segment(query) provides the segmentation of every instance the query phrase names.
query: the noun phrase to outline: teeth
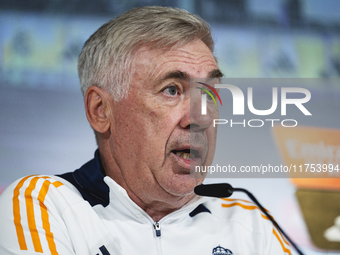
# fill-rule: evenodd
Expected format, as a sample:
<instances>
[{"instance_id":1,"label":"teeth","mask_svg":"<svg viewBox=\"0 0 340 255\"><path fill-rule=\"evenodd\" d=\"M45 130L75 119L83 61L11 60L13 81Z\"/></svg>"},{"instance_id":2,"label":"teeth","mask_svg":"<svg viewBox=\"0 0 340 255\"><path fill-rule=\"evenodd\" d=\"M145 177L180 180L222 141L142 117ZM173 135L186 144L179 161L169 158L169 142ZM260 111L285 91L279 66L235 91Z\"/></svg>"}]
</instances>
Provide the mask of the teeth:
<instances>
[{"instance_id":1,"label":"teeth","mask_svg":"<svg viewBox=\"0 0 340 255\"><path fill-rule=\"evenodd\" d=\"M195 158L195 154L193 153L178 152L176 152L176 155L183 158L184 159L191 159Z\"/></svg>"}]
</instances>

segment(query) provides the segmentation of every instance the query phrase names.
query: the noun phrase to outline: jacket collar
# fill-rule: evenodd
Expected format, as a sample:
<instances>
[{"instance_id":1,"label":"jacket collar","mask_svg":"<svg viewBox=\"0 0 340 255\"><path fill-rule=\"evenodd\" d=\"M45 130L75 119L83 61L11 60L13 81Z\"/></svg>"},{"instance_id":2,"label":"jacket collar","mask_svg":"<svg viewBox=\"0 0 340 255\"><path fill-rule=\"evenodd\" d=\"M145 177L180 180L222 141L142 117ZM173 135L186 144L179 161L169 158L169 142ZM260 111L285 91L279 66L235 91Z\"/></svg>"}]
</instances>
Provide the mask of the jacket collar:
<instances>
[{"instance_id":1,"label":"jacket collar","mask_svg":"<svg viewBox=\"0 0 340 255\"><path fill-rule=\"evenodd\" d=\"M97 148L93 159L85 164L73 173L73 177L75 181L75 185L82 195L84 199L88 201L92 206L100 204L110 210L113 214L118 213L122 216L128 217L142 221L152 221L151 217L130 199L125 189L118 184L111 178L103 175L104 170L100 160L100 154ZM201 212L210 212L204 205L198 206L207 200L207 198L196 196L180 209L164 217L161 221L181 220L185 214L192 217Z\"/></svg>"}]
</instances>

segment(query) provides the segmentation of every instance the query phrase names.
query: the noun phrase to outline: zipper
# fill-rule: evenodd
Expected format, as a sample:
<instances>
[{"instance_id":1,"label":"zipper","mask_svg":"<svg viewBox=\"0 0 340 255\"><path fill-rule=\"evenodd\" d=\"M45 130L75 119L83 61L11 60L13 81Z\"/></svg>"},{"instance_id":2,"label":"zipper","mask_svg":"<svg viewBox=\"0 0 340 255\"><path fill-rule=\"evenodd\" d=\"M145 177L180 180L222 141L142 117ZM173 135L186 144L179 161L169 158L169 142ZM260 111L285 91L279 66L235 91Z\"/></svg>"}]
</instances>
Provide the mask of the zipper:
<instances>
[{"instance_id":1,"label":"zipper","mask_svg":"<svg viewBox=\"0 0 340 255\"><path fill-rule=\"evenodd\" d=\"M156 236L156 237L160 237L161 235L161 230L159 222L155 222L153 225L155 230Z\"/></svg>"},{"instance_id":2,"label":"zipper","mask_svg":"<svg viewBox=\"0 0 340 255\"><path fill-rule=\"evenodd\" d=\"M153 225L155 231L156 237L155 239L157 248L157 253L158 255L162 255L163 254L162 250L161 239L161 230L159 222L154 222Z\"/></svg>"},{"instance_id":3,"label":"zipper","mask_svg":"<svg viewBox=\"0 0 340 255\"><path fill-rule=\"evenodd\" d=\"M132 201L127 194L126 190L125 190L112 180L111 179L107 179L107 183L110 188L110 190L114 188L122 196L115 196L116 199L125 207L129 209L129 211L134 212L134 214L138 218L140 218L139 214L142 215L150 222L154 229L155 233L155 238L157 249L157 253L158 255L162 255L163 254L162 250L161 239L161 230L160 223L158 222L154 222L154 220L143 210ZM178 210L174 212L163 217L160 221L163 222L169 218L184 212L182 210ZM201 199L200 198L200 203L202 203L206 200ZM136 212L140 212L137 215ZM205 199L207 200L208 198Z\"/></svg>"}]
</instances>

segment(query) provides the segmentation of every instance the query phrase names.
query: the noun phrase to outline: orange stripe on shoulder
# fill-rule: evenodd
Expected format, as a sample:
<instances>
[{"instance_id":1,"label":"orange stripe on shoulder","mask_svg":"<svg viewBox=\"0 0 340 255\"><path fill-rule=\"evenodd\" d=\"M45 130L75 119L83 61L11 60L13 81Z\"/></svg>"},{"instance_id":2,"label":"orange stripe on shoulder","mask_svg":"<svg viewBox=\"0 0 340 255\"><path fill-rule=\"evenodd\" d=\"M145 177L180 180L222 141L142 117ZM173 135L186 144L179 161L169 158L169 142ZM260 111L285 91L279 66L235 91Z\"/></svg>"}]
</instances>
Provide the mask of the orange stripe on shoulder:
<instances>
[{"instance_id":1,"label":"orange stripe on shoulder","mask_svg":"<svg viewBox=\"0 0 340 255\"><path fill-rule=\"evenodd\" d=\"M235 199L223 198L219 198L225 201L232 202L240 201L248 203L253 204L253 202L247 200L239 199Z\"/></svg>"},{"instance_id":2,"label":"orange stripe on shoulder","mask_svg":"<svg viewBox=\"0 0 340 255\"><path fill-rule=\"evenodd\" d=\"M13 200L13 208L14 222L16 229L19 245L21 250L27 250L27 247L24 234L23 229L21 222L20 207L19 200L20 190L25 182L28 178L33 177L30 181L28 186L24 191L28 225L32 240L35 252L43 253L42 247L36 224L34 209L34 204L32 194L33 190L35 190L37 183L39 179L45 179L39 192L38 197L39 204L41 213L42 223L43 229L45 230L47 242L50 249L52 255L57 255L56 247L53 238L53 234L50 230L49 217L46 206L44 204L45 198L51 184L57 188L64 184L58 181L52 183L52 182L48 180L51 177L41 176L27 176L20 181L16 187L14 191Z\"/></svg>"},{"instance_id":3,"label":"orange stripe on shoulder","mask_svg":"<svg viewBox=\"0 0 340 255\"><path fill-rule=\"evenodd\" d=\"M281 237L284 242L289 246L291 245L286 241L286 239L285 238L279 230L274 226L278 231L277 230L278 233Z\"/></svg>"},{"instance_id":4,"label":"orange stripe on shoulder","mask_svg":"<svg viewBox=\"0 0 340 255\"><path fill-rule=\"evenodd\" d=\"M45 231L47 242L52 255L57 255L56 246L54 240L53 234L50 229L49 217L46 206L44 204L45 198L49 189L49 187L51 184L51 182L47 180L43 183L41 190L40 190L38 198L41 211L42 224ZM62 183L58 182L54 182L53 184L56 188L62 185Z\"/></svg>"},{"instance_id":5,"label":"orange stripe on shoulder","mask_svg":"<svg viewBox=\"0 0 340 255\"><path fill-rule=\"evenodd\" d=\"M260 211L262 218L267 219L265 220L270 220L267 216L263 214L259 207L255 206L257 205L252 205L252 206L241 204L243 203L233 202L235 203L227 204L222 204L222 207L228 207L239 206L243 208L243 209L250 210L258 209ZM288 245L290 245L289 244L282 235L280 231L278 231L280 235L281 236L283 241ZM230 200L233 201L239 201L236 199L234 200ZM245 200L238 200L241 201L247 201ZM267 210L265 211L269 213L269 211ZM274 227L276 228L275 225Z\"/></svg>"},{"instance_id":6,"label":"orange stripe on shoulder","mask_svg":"<svg viewBox=\"0 0 340 255\"><path fill-rule=\"evenodd\" d=\"M51 183L57 188L63 185L64 184L58 181L54 181L56 182Z\"/></svg>"},{"instance_id":7,"label":"orange stripe on shoulder","mask_svg":"<svg viewBox=\"0 0 340 255\"><path fill-rule=\"evenodd\" d=\"M259 208L255 205L245 205L241 203L237 202L233 202L235 203L227 204L222 204L221 203L222 207L227 208L235 206L239 206L244 209L249 210L253 210L258 209L260 211L261 215L264 219L269 220L267 216L265 216Z\"/></svg>"},{"instance_id":8,"label":"orange stripe on shoulder","mask_svg":"<svg viewBox=\"0 0 340 255\"><path fill-rule=\"evenodd\" d=\"M32 178L29 185L25 191L26 208L27 212L27 219L29 228L33 243L34 248L36 252L40 252L41 253L43 252L38 232L36 225L34 210L34 205L32 195L33 190L36 188L36 184L39 179L44 178L42 179L46 179L49 177L35 177L33 178Z\"/></svg>"},{"instance_id":9,"label":"orange stripe on shoulder","mask_svg":"<svg viewBox=\"0 0 340 255\"><path fill-rule=\"evenodd\" d=\"M239 206L247 210L249 210L260 209L257 206L253 205L245 205L241 203L237 202L232 202L234 203L226 204L222 204L222 207L228 208L227 207Z\"/></svg>"},{"instance_id":10,"label":"orange stripe on shoulder","mask_svg":"<svg viewBox=\"0 0 340 255\"><path fill-rule=\"evenodd\" d=\"M243 202L253 205L259 209L253 202L247 200L239 199L235 199L221 198L223 200L229 202ZM270 212L268 210L264 208L266 212Z\"/></svg>"},{"instance_id":11,"label":"orange stripe on shoulder","mask_svg":"<svg viewBox=\"0 0 340 255\"><path fill-rule=\"evenodd\" d=\"M24 178L20 180L20 181L15 188L13 194L13 209L14 223L17 235L19 246L21 250L27 250L27 247L24 234L22 225L21 224L20 205L19 200L20 190L27 179L31 177L32 176L28 176Z\"/></svg>"},{"instance_id":12,"label":"orange stripe on shoulder","mask_svg":"<svg viewBox=\"0 0 340 255\"><path fill-rule=\"evenodd\" d=\"M291 251L285 247L278 234L273 227L273 233L276 237L280 243L282 248L284 252L289 254L290 255L291 255Z\"/></svg>"}]
</instances>

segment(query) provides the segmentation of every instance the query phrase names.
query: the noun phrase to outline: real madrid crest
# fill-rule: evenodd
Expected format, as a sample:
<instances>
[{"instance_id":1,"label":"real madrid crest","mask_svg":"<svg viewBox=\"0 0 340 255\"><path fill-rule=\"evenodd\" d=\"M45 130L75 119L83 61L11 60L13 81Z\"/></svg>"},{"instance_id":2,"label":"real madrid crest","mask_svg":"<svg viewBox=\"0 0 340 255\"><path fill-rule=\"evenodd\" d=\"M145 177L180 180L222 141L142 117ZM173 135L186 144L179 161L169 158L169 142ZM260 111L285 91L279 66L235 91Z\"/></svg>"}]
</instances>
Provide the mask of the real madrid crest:
<instances>
[{"instance_id":1,"label":"real madrid crest","mask_svg":"<svg viewBox=\"0 0 340 255\"><path fill-rule=\"evenodd\" d=\"M233 253L228 249L226 249L222 247L220 245L218 246L214 248L213 247L212 254L213 255L233 255Z\"/></svg>"}]
</instances>

